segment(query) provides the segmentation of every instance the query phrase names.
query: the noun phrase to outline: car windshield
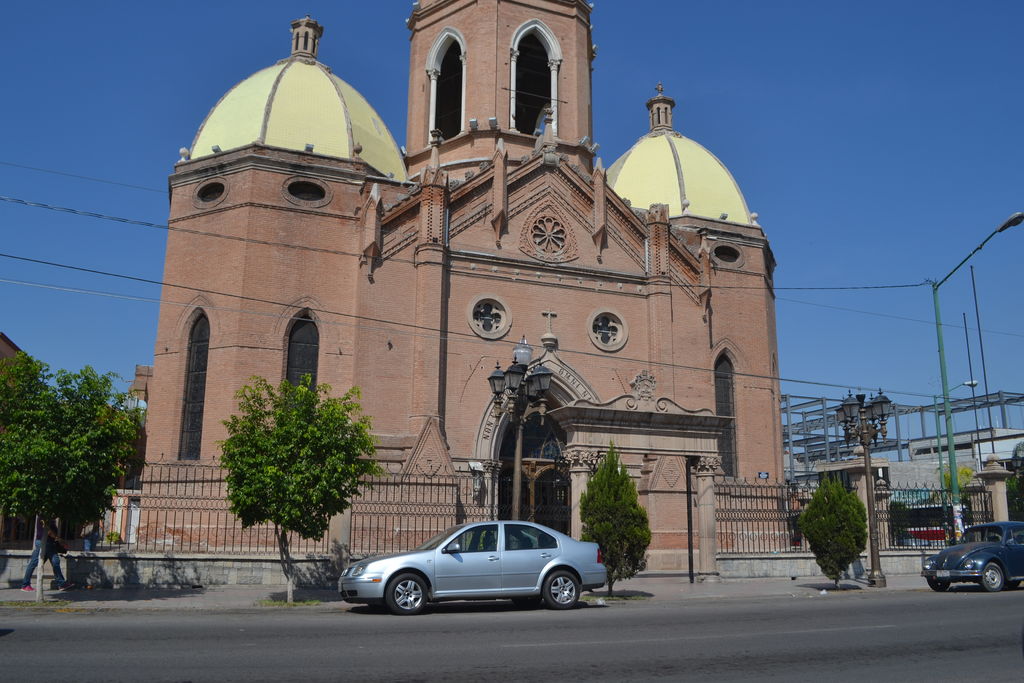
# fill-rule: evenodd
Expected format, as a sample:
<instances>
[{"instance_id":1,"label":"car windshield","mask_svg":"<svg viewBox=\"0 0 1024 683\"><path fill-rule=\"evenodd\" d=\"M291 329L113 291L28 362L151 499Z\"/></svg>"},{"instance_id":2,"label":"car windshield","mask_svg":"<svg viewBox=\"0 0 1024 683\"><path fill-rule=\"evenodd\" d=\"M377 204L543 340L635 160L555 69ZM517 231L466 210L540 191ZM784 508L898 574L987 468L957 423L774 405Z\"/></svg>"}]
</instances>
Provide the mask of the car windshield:
<instances>
[{"instance_id":1,"label":"car windshield","mask_svg":"<svg viewBox=\"0 0 1024 683\"><path fill-rule=\"evenodd\" d=\"M431 538L419 546L416 547L415 550L430 550L435 549L446 539L451 535L464 526L465 525L457 525L446 530Z\"/></svg>"},{"instance_id":2,"label":"car windshield","mask_svg":"<svg viewBox=\"0 0 1024 683\"><path fill-rule=\"evenodd\" d=\"M1000 543L1002 540L1002 531L997 527L978 527L966 530L963 537L963 543L987 542L992 543Z\"/></svg>"}]
</instances>

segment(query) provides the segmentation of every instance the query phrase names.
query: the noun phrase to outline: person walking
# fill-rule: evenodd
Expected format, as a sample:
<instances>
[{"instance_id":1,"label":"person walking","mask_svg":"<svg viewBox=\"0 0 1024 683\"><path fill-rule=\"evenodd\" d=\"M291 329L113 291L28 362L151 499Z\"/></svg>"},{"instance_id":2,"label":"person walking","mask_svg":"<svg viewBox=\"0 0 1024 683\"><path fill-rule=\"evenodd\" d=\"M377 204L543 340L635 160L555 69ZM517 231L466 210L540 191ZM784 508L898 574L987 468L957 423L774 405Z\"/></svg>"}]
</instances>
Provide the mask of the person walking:
<instances>
[{"instance_id":1,"label":"person walking","mask_svg":"<svg viewBox=\"0 0 1024 683\"><path fill-rule=\"evenodd\" d=\"M40 552L43 552L43 559L51 562L55 579L59 590L70 590L75 584L66 580L61 570L59 550L67 546L60 537L54 519L44 520L37 515L34 539L34 546L32 555L23 578L21 590L34 593L35 589L31 584L33 573L38 565Z\"/></svg>"}]
</instances>

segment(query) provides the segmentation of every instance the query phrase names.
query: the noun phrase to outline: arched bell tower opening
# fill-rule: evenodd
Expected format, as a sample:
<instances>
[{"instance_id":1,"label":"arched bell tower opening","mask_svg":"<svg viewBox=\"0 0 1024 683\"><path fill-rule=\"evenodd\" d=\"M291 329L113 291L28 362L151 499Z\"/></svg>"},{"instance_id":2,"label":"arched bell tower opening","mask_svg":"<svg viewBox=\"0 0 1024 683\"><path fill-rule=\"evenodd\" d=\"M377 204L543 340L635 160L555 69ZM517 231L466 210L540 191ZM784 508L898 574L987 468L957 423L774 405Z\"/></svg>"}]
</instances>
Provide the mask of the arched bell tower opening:
<instances>
[{"instance_id":1,"label":"arched bell tower opening","mask_svg":"<svg viewBox=\"0 0 1024 683\"><path fill-rule=\"evenodd\" d=\"M537 134L542 124L544 110L552 104L550 57L544 46L534 33L529 33L519 42L515 64L515 105L513 125L520 133Z\"/></svg>"},{"instance_id":2,"label":"arched bell tower opening","mask_svg":"<svg viewBox=\"0 0 1024 683\"><path fill-rule=\"evenodd\" d=\"M440 130L444 139L449 139L459 134L462 127L463 89L463 54L460 46L457 41L452 41L445 52L440 64L437 80L436 96L433 104L435 128Z\"/></svg>"}]
</instances>

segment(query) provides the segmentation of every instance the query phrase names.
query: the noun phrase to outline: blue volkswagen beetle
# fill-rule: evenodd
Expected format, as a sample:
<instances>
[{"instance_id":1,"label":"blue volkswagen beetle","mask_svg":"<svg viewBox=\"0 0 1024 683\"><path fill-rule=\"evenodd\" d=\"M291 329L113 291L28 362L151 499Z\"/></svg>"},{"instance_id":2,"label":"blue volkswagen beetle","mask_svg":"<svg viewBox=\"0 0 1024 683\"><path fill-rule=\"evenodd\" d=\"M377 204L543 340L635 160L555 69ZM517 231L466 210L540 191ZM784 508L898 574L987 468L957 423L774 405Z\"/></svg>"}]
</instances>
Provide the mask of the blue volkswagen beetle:
<instances>
[{"instance_id":1,"label":"blue volkswagen beetle","mask_svg":"<svg viewBox=\"0 0 1024 683\"><path fill-rule=\"evenodd\" d=\"M946 591L952 583L966 582L979 583L986 591L993 592L1017 588L1024 579L1024 522L995 522L971 527L965 531L962 543L947 548L923 561L921 574L933 590L940 592Z\"/></svg>"}]
</instances>

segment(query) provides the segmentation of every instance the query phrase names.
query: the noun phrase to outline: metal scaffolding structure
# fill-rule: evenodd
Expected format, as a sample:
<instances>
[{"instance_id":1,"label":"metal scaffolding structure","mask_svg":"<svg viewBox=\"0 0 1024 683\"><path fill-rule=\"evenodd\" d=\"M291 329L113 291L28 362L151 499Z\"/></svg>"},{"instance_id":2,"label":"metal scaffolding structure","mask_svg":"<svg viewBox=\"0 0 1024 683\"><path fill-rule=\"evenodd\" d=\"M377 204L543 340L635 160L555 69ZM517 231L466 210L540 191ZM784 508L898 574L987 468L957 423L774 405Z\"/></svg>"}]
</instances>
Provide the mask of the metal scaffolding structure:
<instances>
[{"instance_id":1,"label":"metal scaffolding structure","mask_svg":"<svg viewBox=\"0 0 1024 683\"><path fill-rule=\"evenodd\" d=\"M836 418L836 410L843 398L815 397L783 394L780 401L785 468L788 481L813 472L815 463L837 461L851 456L854 445L845 442L841 425ZM1012 408L1024 409L1024 393L1000 391L988 394L949 400L954 415L955 447L958 454L963 449L969 452L975 442L997 439L999 430L1024 429L1024 411L1019 417L1013 414ZM892 404L893 413L886 438L880 440L871 452L877 457L883 457L900 462L911 459L915 446L919 451L921 442L932 441L927 448L933 453L943 447L937 441L944 436L941 419L942 407L941 397L937 397L933 403L924 405ZM973 414L969 430L956 425L956 415ZM993 416L992 425L986 418ZM982 422L988 426L982 428L978 425ZM995 426L997 415L999 427Z\"/></svg>"}]
</instances>

